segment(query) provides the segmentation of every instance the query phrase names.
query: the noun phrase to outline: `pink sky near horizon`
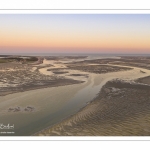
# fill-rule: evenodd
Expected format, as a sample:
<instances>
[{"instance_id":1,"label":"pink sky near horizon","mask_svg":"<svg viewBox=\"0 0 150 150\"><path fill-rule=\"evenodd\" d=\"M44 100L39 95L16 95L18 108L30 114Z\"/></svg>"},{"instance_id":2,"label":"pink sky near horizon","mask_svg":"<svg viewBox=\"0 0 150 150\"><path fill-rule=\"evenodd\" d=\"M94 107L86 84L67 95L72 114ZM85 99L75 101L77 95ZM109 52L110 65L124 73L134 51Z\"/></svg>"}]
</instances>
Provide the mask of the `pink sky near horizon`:
<instances>
[{"instance_id":1,"label":"pink sky near horizon","mask_svg":"<svg viewBox=\"0 0 150 150\"><path fill-rule=\"evenodd\" d=\"M76 15L0 15L0 53L18 52L27 53L31 52L38 53L43 53L41 52L50 53L58 52L62 53L64 52L83 53L81 52L93 53L97 52L102 53L150 53L150 15L143 16L139 15Z\"/></svg>"}]
</instances>

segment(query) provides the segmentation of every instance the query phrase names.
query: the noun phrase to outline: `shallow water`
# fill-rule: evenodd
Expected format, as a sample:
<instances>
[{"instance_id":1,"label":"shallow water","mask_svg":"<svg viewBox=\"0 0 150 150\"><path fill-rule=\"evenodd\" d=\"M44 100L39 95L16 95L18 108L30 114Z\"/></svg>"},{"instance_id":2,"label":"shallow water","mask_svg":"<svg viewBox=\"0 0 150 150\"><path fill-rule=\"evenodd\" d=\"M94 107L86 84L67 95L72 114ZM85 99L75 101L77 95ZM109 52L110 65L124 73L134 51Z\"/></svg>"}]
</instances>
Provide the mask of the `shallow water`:
<instances>
[{"instance_id":1,"label":"shallow water","mask_svg":"<svg viewBox=\"0 0 150 150\"><path fill-rule=\"evenodd\" d=\"M0 123L7 124L9 123L10 125L14 124L14 131L16 133L11 135L30 135L41 130L45 128L53 125L57 123L71 115L77 112L89 102L94 99L99 92L102 86L108 81L112 79L118 78L130 80L128 79L134 79L150 75L150 71L145 69L135 68L132 70L117 72L104 74L100 74L84 73L89 75L89 78L83 78L86 82L79 84L63 86L47 88L17 93L4 96L0 96ZM13 107L18 107L24 108L27 106L33 106L36 110L32 112L7 112L8 108ZM145 73L141 73L140 70L147 72Z\"/></svg>"}]
</instances>

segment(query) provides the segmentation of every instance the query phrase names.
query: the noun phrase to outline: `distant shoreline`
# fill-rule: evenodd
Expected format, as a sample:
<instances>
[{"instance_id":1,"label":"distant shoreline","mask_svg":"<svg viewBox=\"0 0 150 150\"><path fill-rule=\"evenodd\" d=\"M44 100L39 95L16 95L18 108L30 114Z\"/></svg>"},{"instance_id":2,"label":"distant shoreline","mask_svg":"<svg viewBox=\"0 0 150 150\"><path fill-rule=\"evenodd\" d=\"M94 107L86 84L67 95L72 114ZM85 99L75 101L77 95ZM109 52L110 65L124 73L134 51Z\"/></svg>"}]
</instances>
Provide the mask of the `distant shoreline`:
<instances>
[{"instance_id":1,"label":"distant shoreline","mask_svg":"<svg viewBox=\"0 0 150 150\"><path fill-rule=\"evenodd\" d=\"M0 57L5 56L10 56L14 55L15 56L90 56L94 55L105 56L150 56L150 53L130 53L132 54L128 53L108 53L110 54L106 53L0 53Z\"/></svg>"}]
</instances>

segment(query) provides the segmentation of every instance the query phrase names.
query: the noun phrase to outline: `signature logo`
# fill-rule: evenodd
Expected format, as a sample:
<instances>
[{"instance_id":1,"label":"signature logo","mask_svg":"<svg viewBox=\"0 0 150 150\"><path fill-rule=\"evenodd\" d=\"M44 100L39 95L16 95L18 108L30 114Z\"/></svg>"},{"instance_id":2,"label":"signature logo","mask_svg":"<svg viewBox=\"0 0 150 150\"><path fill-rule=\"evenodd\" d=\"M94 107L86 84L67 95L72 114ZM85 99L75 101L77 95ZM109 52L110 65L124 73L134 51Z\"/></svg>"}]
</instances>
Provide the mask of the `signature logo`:
<instances>
[{"instance_id":1,"label":"signature logo","mask_svg":"<svg viewBox=\"0 0 150 150\"><path fill-rule=\"evenodd\" d=\"M14 129L14 124L12 125L9 124L5 125L0 123L0 129Z\"/></svg>"}]
</instances>

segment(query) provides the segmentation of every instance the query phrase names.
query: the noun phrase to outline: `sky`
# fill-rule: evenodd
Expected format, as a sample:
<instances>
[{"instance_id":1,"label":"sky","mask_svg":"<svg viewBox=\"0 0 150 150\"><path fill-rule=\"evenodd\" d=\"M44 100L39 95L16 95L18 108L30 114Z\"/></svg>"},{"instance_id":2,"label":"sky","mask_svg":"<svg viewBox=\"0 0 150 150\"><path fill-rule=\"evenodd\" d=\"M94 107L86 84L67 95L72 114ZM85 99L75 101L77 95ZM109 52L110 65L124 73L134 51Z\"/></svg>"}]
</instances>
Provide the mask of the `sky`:
<instances>
[{"instance_id":1,"label":"sky","mask_svg":"<svg viewBox=\"0 0 150 150\"><path fill-rule=\"evenodd\" d=\"M130 53L136 54L138 53L150 54L150 14L0 14L0 54L3 53Z\"/></svg>"}]
</instances>

